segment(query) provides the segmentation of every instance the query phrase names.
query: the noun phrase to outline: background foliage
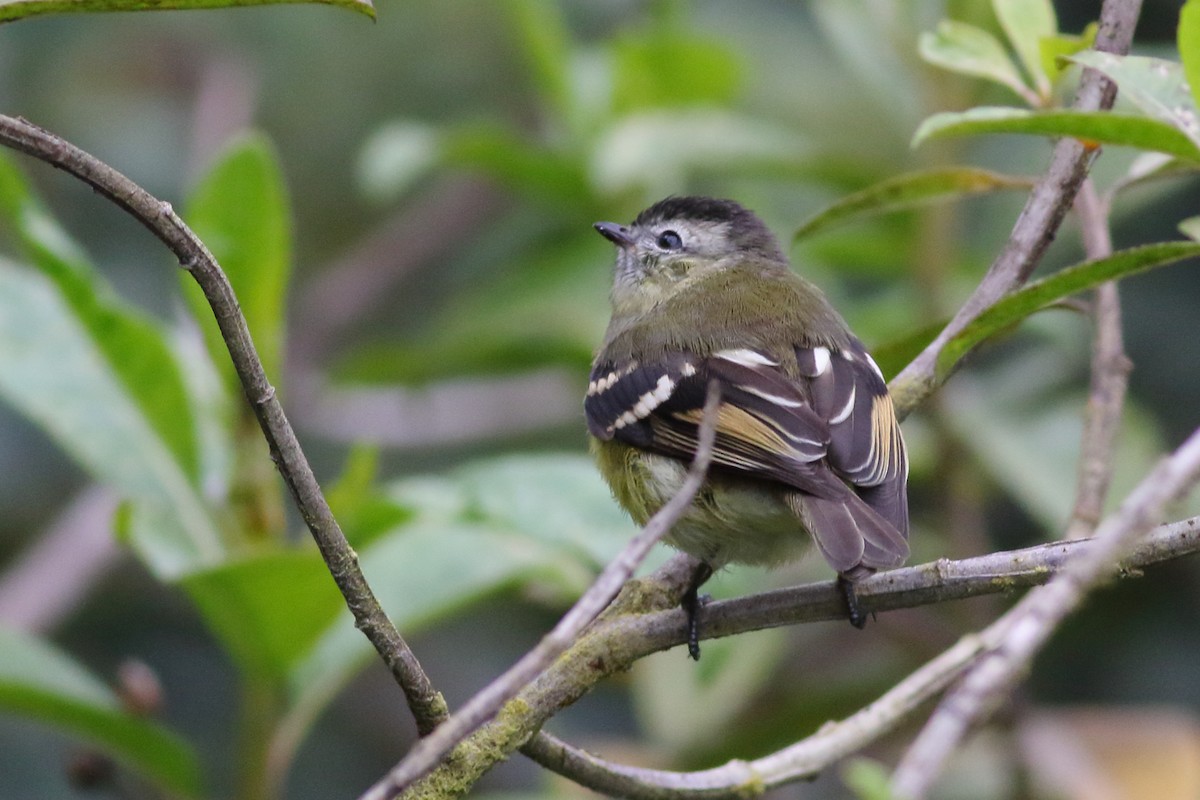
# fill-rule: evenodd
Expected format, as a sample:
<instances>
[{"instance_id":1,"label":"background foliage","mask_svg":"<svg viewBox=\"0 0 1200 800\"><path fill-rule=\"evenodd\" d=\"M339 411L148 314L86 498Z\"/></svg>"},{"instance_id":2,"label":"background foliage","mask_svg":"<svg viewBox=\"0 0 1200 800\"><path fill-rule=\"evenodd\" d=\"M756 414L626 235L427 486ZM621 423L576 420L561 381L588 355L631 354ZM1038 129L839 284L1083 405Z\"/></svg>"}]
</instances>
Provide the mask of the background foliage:
<instances>
[{"instance_id":1,"label":"background foliage","mask_svg":"<svg viewBox=\"0 0 1200 800\"><path fill-rule=\"evenodd\" d=\"M1043 137L942 137L957 125L992 131L1056 99L1058 62L1020 46L1010 59L1002 23L978 3L540 2L383 4L379 22L316 7L32 18L0 27L0 106L60 133L176 204L229 272L265 363L378 594L453 706L524 651L632 532L586 460L579 400L607 314L610 248L589 229L596 219L624 220L665 193L702 192L735 197L759 212L791 247L796 266L823 287L891 372L965 296L1008 235L1028 177L1045 167ZM393 762L413 735L396 692L358 633L286 501L206 312L151 238L74 183L7 155L0 157L0 503L0 739L0 774L25 797L60 797L97 768L93 747L120 765L101 776L106 791L216 796L353 796ZM863 636L843 625L767 631L710 644L695 667L674 651L652 657L554 722L556 731L623 759L686 769L765 752L857 707L998 606L980 601L882 616ZM905 429L913 459L914 561L971 554L1056 537L1069 513L1087 382L1088 326L1085 317L1059 310L1038 314L976 357ZM950 796L1015 797L1023 775L1046 780L1035 735L1141 756L1131 731L1180 745L1173 777L1199 752L1195 564L1179 562L1099 597L1042 658L1010 728L980 737L946 781ZM1132 379L1114 498L1195 423L1200 339L1189 331L1200 292L1193 265L1178 264L1122 284ZM1180 238L1174 227L1197 207L1194 180L1179 177L1130 185L1113 206L1117 248ZM767 574L738 568L718 577L718 596L825 576L815 560ZM1174 3L1145 10L1137 53L1176 59ZM518 759L489 775L480 791L570 792ZM1131 148L1108 147L1097 168L1102 188L1154 167ZM141 702L122 664L133 657L153 667L165 702ZM1043 270L1082 260L1070 223ZM1154 136L1135 97L1121 111L1138 119L1113 135ZM1064 3L1058 28L1083 33L1086 10ZM795 791L806 796L842 796L838 775ZM878 182L937 167L935 177L878 190ZM929 114L1007 104L1014 110L931 119Z\"/></svg>"}]
</instances>

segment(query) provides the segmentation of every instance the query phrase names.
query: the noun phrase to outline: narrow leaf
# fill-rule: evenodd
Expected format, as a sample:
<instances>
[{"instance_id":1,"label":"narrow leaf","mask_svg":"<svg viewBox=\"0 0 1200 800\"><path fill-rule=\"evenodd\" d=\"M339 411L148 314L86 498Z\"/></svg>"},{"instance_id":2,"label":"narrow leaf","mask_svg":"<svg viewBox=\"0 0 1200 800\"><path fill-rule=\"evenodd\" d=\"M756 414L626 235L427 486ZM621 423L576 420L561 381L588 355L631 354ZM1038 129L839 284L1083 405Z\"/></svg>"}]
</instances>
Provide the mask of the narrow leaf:
<instances>
[{"instance_id":1,"label":"narrow leaf","mask_svg":"<svg viewBox=\"0 0 1200 800\"><path fill-rule=\"evenodd\" d=\"M250 135L232 143L195 189L187 202L185 219L212 252L230 280L268 377L279 380L284 329L284 306L291 265L291 225L288 199L275 150L263 136ZM241 393L214 317L194 280L183 273L184 289L205 334L214 363L224 365L229 384Z\"/></svg>"},{"instance_id":2,"label":"narrow leaf","mask_svg":"<svg viewBox=\"0 0 1200 800\"><path fill-rule=\"evenodd\" d=\"M194 419L181 370L169 345L166 331L139 310L121 301L77 245L43 206L12 162L0 155L0 213L13 228L30 262L55 283L62 298L70 305L77 322L85 328L92 342L107 362L108 368L161 440L170 449L182 470L198 483L198 444ZM53 359L45 364L49 370L57 365Z\"/></svg>"},{"instance_id":3,"label":"narrow leaf","mask_svg":"<svg viewBox=\"0 0 1200 800\"><path fill-rule=\"evenodd\" d=\"M1058 137L1069 136L1093 143L1126 146L1166 153L1191 162L1200 162L1200 147L1178 129L1166 123L1144 117L1101 112L1055 111L1034 111L1005 107L979 107L963 112L945 112L932 115L919 126L913 138L914 147L927 139L950 136L992 133L1009 133Z\"/></svg>"},{"instance_id":4,"label":"narrow leaf","mask_svg":"<svg viewBox=\"0 0 1200 800\"><path fill-rule=\"evenodd\" d=\"M1041 96L1048 97L1051 89L1049 77L1043 69L1041 59L1041 43L1043 39L1055 36L1059 32L1054 9L1050 0L993 0L993 9L1012 45Z\"/></svg>"},{"instance_id":5,"label":"narrow leaf","mask_svg":"<svg viewBox=\"0 0 1200 800\"><path fill-rule=\"evenodd\" d=\"M1153 244L1121 251L1107 258L1080 263L1034 283L1004 298L981 314L946 344L938 358L938 376L946 376L964 356L985 339L1014 325L1036 311L1064 298L1104 282L1200 255L1200 243L1179 241Z\"/></svg>"},{"instance_id":6,"label":"narrow leaf","mask_svg":"<svg viewBox=\"0 0 1200 800\"><path fill-rule=\"evenodd\" d=\"M155 525L137 528L146 538L137 537L133 544L159 577L172 578L202 563L216 562L224 550L210 518L187 475L114 371L108 359L56 285L42 273L0 258L0 396L40 427L97 479L105 482L155 518Z\"/></svg>"},{"instance_id":7,"label":"narrow leaf","mask_svg":"<svg viewBox=\"0 0 1200 800\"><path fill-rule=\"evenodd\" d=\"M130 768L152 780L166 790L189 796L199 796L201 780L196 757L187 744L162 727L124 712L112 691L77 662L45 642L0 628L0 711L23 715L84 739Z\"/></svg>"},{"instance_id":8,"label":"narrow leaf","mask_svg":"<svg viewBox=\"0 0 1200 800\"><path fill-rule=\"evenodd\" d=\"M1017 68L1002 45L990 32L968 24L951 20L943 20L938 25L936 32L922 34L919 41L919 53L926 62L958 73L990 80L1005 86L1023 98L1028 97L1030 91L1023 81Z\"/></svg>"},{"instance_id":9,"label":"narrow leaf","mask_svg":"<svg viewBox=\"0 0 1200 800\"><path fill-rule=\"evenodd\" d=\"M798 239L838 225L875 215L907 209L931 203L1002 190L1031 188L1032 180L974 168L944 168L909 173L893 177L842 198L803 222L793 238Z\"/></svg>"},{"instance_id":10,"label":"narrow leaf","mask_svg":"<svg viewBox=\"0 0 1200 800\"><path fill-rule=\"evenodd\" d=\"M1185 78L1193 100L1193 107L1200 107L1200 0L1188 0L1181 9L1177 35L1177 46L1182 61Z\"/></svg>"},{"instance_id":11,"label":"narrow leaf","mask_svg":"<svg viewBox=\"0 0 1200 800\"><path fill-rule=\"evenodd\" d=\"M1122 96L1132 102L1151 118L1174 127L1188 137L1196 147L1200 147L1200 119L1197 114L1197 106L1184 75L1184 67L1178 63L1162 59L1139 56L1122 56L1094 51L1085 51L1070 57L1071 61L1097 70L1116 83Z\"/></svg>"},{"instance_id":12,"label":"narrow leaf","mask_svg":"<svg viewBox=\"0 0 1200 800\"><path fill-rule=\"evenodd\" d=\"M370 0L0 0L0 23L43 14L172 9L204 9L310 2L332 5L354 10L374 18L375 10Z\"/></svg>"}]
</instances>

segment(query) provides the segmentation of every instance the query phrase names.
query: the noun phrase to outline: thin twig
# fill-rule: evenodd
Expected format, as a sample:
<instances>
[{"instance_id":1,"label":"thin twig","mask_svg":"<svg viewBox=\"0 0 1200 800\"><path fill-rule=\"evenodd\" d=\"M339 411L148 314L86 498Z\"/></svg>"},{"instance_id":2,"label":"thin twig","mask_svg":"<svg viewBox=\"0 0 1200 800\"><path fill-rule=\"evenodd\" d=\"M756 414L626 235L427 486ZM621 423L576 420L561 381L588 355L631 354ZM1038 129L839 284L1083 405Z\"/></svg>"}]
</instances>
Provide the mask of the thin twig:
<instances>
[{"instance_id":1,"label":"thin twig","mask_svg":"<svg viewBox=\"0 0 1200 800\"><path fill-rule=\"evenodd\" d=\"M388 800L430 771L467 736L498 713L503 706L570 647L579 635L612 601L653 547L671 528L688 508L703 484L711 458L715 437L716 414L720 399L719 385L713 381L709 386L701 422L697 449L683 484L675 495L647 523L639 533L600 574L594 583L543 639L506 672L478 693L431 734L417 743L401 762L362 796L362 800Z\"/></svg>"},{"instance_id":2,"label":"thin twig","mask_svg":"<svg viewBox=\"0 0 1200 800\"><path fill-rule=\"evenodd\" d=\"M961 683L944 698L899 763L893 776L892 789L895 797L911 800L924 797L940 773L945 762L967 733L994 711L1001 699L1026 671L1032 659L1067 615L1076 609L1088 592L1121 571L1121 562L1162 515L1167 506L1184 495L1200 478L1200 429L1196 430L1176 451L1157 465L1122 503L1119 509L1099 526L1091 546L1070 561L1058 576L1031 592L981 634L990 637L999 633L999 645L991 648L968 670Z\"/></svg>"},{"instance_id":3,"label":"thin twig","mask_svg":"<svg viewBox=\"0 0 1200 800\"><path fill-rule=\"evenodd\" d=\"M986 309L1024 283L1037 265L1070 207L1092 160L1098 150L1074 138L1062 138L1055 146L1050 166L1035 186L1017 220L1004 249L993 263L976 289L945 328L892 382L891 389L899 417L903 418L935 390L945 375L938 375L937 366L938 357L947 342ZM1107 0L1102 5L1094 48L1099 51L1122 54L1128 51L1140 11L1141 0ZM1116 92L1115 85L1093 69L1084 69L1073 107L1078 110L1091 111L1111 108Z\"/></svg>"},{"instance_id":4,"label":"thin twig","mask_svg":"<svg viewBox=\"0 0 1200 800\"><path fill-rule=\"evenodd\" d=\"M1094 289L1091 312L1094 330L1093 335L1089 395L1084 417L1079 471L1075 502L1065 537L1071 539L1089 537L1100 520L1111 481L1115 457L1114 446L1123 410L1131 364L1124 351L1119 291L1116 282L1108 282ZM1080 222L1086 254L1089 259L1099 259L1112 254L1107 205L1098 196L1093 182L1090 178L1084 182L1076 199L1076 212Z\"/></svg>"},{"instance_id":5,"label":"thin twig","mask_svg":"<svg viewBox=\"0 0 1200 800\"><path fill-rule=\"evenodd\" d=\"M158 200L127 177L63 139L23 119L0 115L0 143L39 159L78 178L118 205L159 238L196 280L212 308L240 380L270 448L270 452L357 624L384 660L404 692L420 733L429 733L446 715L446 705L408 646L380 606L360 570L357 557L334 518L262 366L230 283L210 252L166 202Z\"/></svg>"}]
</instances>

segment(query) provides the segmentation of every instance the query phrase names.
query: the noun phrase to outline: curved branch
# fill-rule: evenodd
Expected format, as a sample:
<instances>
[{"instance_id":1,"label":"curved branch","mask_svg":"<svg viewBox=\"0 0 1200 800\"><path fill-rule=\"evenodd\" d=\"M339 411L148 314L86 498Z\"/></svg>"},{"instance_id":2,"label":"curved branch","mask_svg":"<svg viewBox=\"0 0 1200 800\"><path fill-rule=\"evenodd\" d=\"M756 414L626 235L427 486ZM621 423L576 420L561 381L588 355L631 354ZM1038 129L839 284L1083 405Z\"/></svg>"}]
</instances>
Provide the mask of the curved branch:
<instances>
[{"instance_id":1,"label":"curved branch","mask_svg":"<svg viewBox=\"0 0 1200 800\"><path fill-rule=\"evenodd\" d=\"M124 210L162 241L199 284L213 311L244 390L270 448L270 452L356 622L383 659L404 692L420 733L427 734L448 714L444 699L434 688L410 648L383 611L360 570L357 557L332 514L262 366L236 298L226 277L210 252L166 202L157 199L121 173L59 137L23 119L0 115L0 143L44 161L83 181Z\"/></svg>"}]
</instances>

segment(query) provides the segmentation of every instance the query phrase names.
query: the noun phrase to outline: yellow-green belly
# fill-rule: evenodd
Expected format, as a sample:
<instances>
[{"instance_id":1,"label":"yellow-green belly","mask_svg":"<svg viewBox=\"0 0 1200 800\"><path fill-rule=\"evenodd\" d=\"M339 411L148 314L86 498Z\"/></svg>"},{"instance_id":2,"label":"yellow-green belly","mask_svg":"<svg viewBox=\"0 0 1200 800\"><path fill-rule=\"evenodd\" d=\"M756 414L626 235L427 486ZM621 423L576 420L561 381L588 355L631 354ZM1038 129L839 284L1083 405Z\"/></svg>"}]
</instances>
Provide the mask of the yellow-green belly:
<instances>
[{"instance_id":1,"label":"yellow-green belly","mask_svg":"<svg viewBox=\"0 0 1200 800\"><path fill-rule=\"evenodd\" d=\"M709 563L715 568L731 563L771 565L799 558L810 540L804 527L787 502L789 490L776 483L716 476L708 479L689 509L664 538L667 543ZM643 525L680 489L689 466L675 459L648 453L617 442L592 439L592 451L616 499L639 525Z\"/></svg>"}]
</instances>

